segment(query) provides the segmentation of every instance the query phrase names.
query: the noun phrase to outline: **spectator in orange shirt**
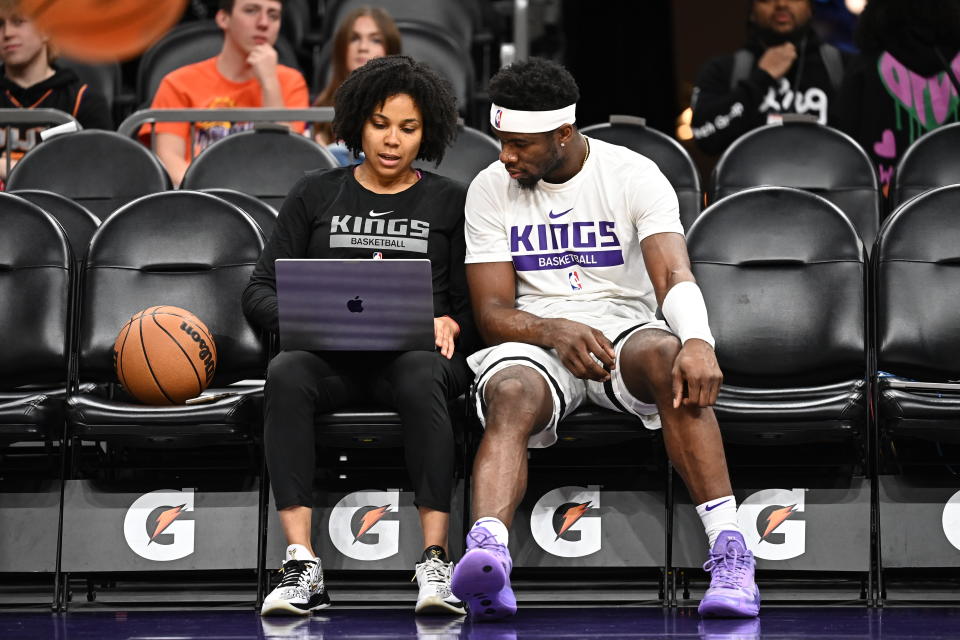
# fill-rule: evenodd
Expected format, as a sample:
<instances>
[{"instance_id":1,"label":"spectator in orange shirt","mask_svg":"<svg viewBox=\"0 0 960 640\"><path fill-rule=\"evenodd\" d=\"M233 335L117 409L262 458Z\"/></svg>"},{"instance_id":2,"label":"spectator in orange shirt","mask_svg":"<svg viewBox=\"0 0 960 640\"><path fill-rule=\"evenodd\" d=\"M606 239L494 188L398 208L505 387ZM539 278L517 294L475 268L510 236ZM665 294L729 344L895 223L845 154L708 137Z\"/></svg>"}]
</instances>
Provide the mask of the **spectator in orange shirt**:
<instances>
[{"instance_id":1,"label":"spectator in orange shirt","mask_svg":"<svg viewBox=\"0 0 960 640\"><path fill-rule=\"evenodd\" d=\"M215 20L224 33L224 47L216 57L177 69L164 77L153 100L152 108L234 108L275 107L304 108L308 106L308 91L306 82L298 70L278 64L278 56L274 45L279 34L282 6L281 0L221 0ZM192 157L188 145L189 123L157 123L156 151L175 185L179 185ZM233 133L252 128L252 122L196 122L192 142L194 155L214 142ZM140 130L141 137L149 134L149 124ZM293 125L299 131L304 130L301 122Z\"/></svg>"}]
</instances>

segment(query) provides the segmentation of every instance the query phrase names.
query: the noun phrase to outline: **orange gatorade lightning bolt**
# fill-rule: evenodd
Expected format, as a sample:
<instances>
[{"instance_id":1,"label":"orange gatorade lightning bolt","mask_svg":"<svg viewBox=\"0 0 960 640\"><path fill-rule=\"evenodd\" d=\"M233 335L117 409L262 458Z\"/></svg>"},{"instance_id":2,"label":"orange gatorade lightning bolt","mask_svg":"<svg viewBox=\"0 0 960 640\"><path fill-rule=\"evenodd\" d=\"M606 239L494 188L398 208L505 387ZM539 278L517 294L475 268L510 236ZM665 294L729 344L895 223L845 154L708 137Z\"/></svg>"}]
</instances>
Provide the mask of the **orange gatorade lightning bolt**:
<instances>
[{"instance_id":1,"label":"orange gatorade lightning bolt","mask_svg":"<svg viewBox=\"0 0 960 640\"><path fill-rule=\"evenodd\" d=\"M558 540L562 534L568 530L571 526L581 518L589 507L591 503L590 501L569 508L563 515L564 521L555 539Z\"/></svg>"},{"instance_id":2,"label":"orange gatorade lightning bolt","mask_svg":"<svg viewBox=\"0 0 960 640\"><path fill-rule=\"evenodd\" d=\"M178 518L186 504L184 504L179 506L169 509L161 513L157 518L157 526L148 544L155 539Z\"/></svg>"},{"instance_id":3,"label":"orange gatorade lightning bolt","mask_svg":"<svg viewBox=\"0 0 960 640\"><path fill-rule=\"evenodd\" d=\"M765 540L767 536L774 532L778 527L796 511L795 509L796 505L790 505L790 506L775 510L771 513L767 519L767 527L764 533L761 537L761 541Z\"/></svg>"},{"instance_id":4,"label":"orange gatorade lightning bolt","mask_svg":"<svg viewBox=\"0 0 960 640\"><path fill-rule=\"evenodd\" d=\"M361 519L362 523L360 530L355 536L354 543L380 520L389 508L390 504L371 510L364 514Z\"/></svg>"}]
</instances>

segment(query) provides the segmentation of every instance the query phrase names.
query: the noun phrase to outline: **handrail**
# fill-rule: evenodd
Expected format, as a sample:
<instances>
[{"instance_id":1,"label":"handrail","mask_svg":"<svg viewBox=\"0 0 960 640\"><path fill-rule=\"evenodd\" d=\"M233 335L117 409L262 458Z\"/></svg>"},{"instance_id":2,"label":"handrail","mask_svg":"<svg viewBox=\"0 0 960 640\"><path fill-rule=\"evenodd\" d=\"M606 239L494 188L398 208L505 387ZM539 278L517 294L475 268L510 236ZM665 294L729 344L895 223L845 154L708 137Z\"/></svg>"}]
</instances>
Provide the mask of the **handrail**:
<instances>
[{"instance_id":1,"label":"handrail","mask_svg":"<svg viewBox=\"0 0 960 640\"><path fill-rule=\"evenodd\" d=\"M12 153L10 141L12 128L22 126L58 125L73 123L79 128L81 127L74 117L67 113L56 109L46 108L31 109L15 108L0 108L0 125L4 129L6 153L2 154L5 165L5 174L8 178L12 167Z\"/></svg>"},{"instance_id":2,"label":"handrail","mask_svg":"<svg viewBox=\"0 0 960 640\"><path fill-rule=\"evenodd\" d=\"M186 122L190 123L210 121L251 122L331 122L335 113L333 107L311 107L298 109L278 108L225 108L203 109L144 109L133 113L120 124L117 130L120 134L129 137L134 135L142 125L163 122Z\"/></svg>"}]
</instances>

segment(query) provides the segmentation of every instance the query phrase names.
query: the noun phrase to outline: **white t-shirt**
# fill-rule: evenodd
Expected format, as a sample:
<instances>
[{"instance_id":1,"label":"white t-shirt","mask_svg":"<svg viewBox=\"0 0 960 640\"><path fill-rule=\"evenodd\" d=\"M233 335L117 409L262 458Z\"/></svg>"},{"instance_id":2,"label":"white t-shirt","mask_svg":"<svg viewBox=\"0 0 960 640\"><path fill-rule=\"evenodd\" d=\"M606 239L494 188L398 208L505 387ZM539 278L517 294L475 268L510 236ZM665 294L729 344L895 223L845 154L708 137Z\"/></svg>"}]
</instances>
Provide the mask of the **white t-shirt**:
<instances>
[{"instance_id":1,"label":"white t-shirt","mask_svg":"<svg viewBox=\"0 0 960 640\"><path fill-rule=\"evenodd\" d=\"M470 183L465 206L466 263L512 262L517 276L517 309L542 317L589 318L617 316L648 320L653 319L657 305L654 290L645 266L639 242L650 235L666 232L683 234L675 191L653 161L626 148L590 138L590 154L582 170L563 184L553 184L540 180L533 189L521 189L498 160L486 168Z\"/></svg>"}]
</instances>

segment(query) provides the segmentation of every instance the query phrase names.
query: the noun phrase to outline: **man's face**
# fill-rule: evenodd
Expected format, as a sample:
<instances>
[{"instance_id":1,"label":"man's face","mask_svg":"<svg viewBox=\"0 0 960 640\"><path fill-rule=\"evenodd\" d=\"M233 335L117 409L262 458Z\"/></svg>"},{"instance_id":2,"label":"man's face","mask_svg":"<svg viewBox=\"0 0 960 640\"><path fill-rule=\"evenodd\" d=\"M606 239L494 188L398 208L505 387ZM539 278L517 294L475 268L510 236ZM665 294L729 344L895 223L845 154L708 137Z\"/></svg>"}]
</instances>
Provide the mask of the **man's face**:
<instances>
[{"instance_id":1,"label":"man's face","mask_svg":"<svg viewBox=\"0 0 960 640\"><path fill-rule=\"evenodd\" d=\"M500 159L511 178L516 179L521 188L533 188L539 180L549 175L562 165L561 151L555 131L543 133L515 133L494 131L501 144Z\"/></svg>"},{"instance_id":2,"label":"man's face","mask_svg":"<svg viewBox=\"0 0 960 640\"><path fill-rule=\"evenodd\" d=\"M278 37L281 22L282 4L279 0L236 0L231 12L218 11L216 18L218 24L224 32L226 38L230 39L242 50L248 52L258 45L265 44L274 45Z\"/></svg>"},{"instance_id":3,"label":"man's face","mask_svg":"<svg viewBox=\"0 0 960 640\"><path fill-rule=\"evenodd\" d=\"M756 26L765 29L781 34L791 33L805 26L810 20L812 13L810 0L753 0L752 20Z\"/></svg>"},{"instance_id":4,"label":"man's face","mask_svg":"<svg viewBox=\"0 0 960 640\"><path fill-rule=\"evenodd\" d=\"M14 67L20 67L34 60L46 48L46 39L36 28L31 20L15 13L0 13L0 59L6 65Z\"/></svg>"}]
</instances>

